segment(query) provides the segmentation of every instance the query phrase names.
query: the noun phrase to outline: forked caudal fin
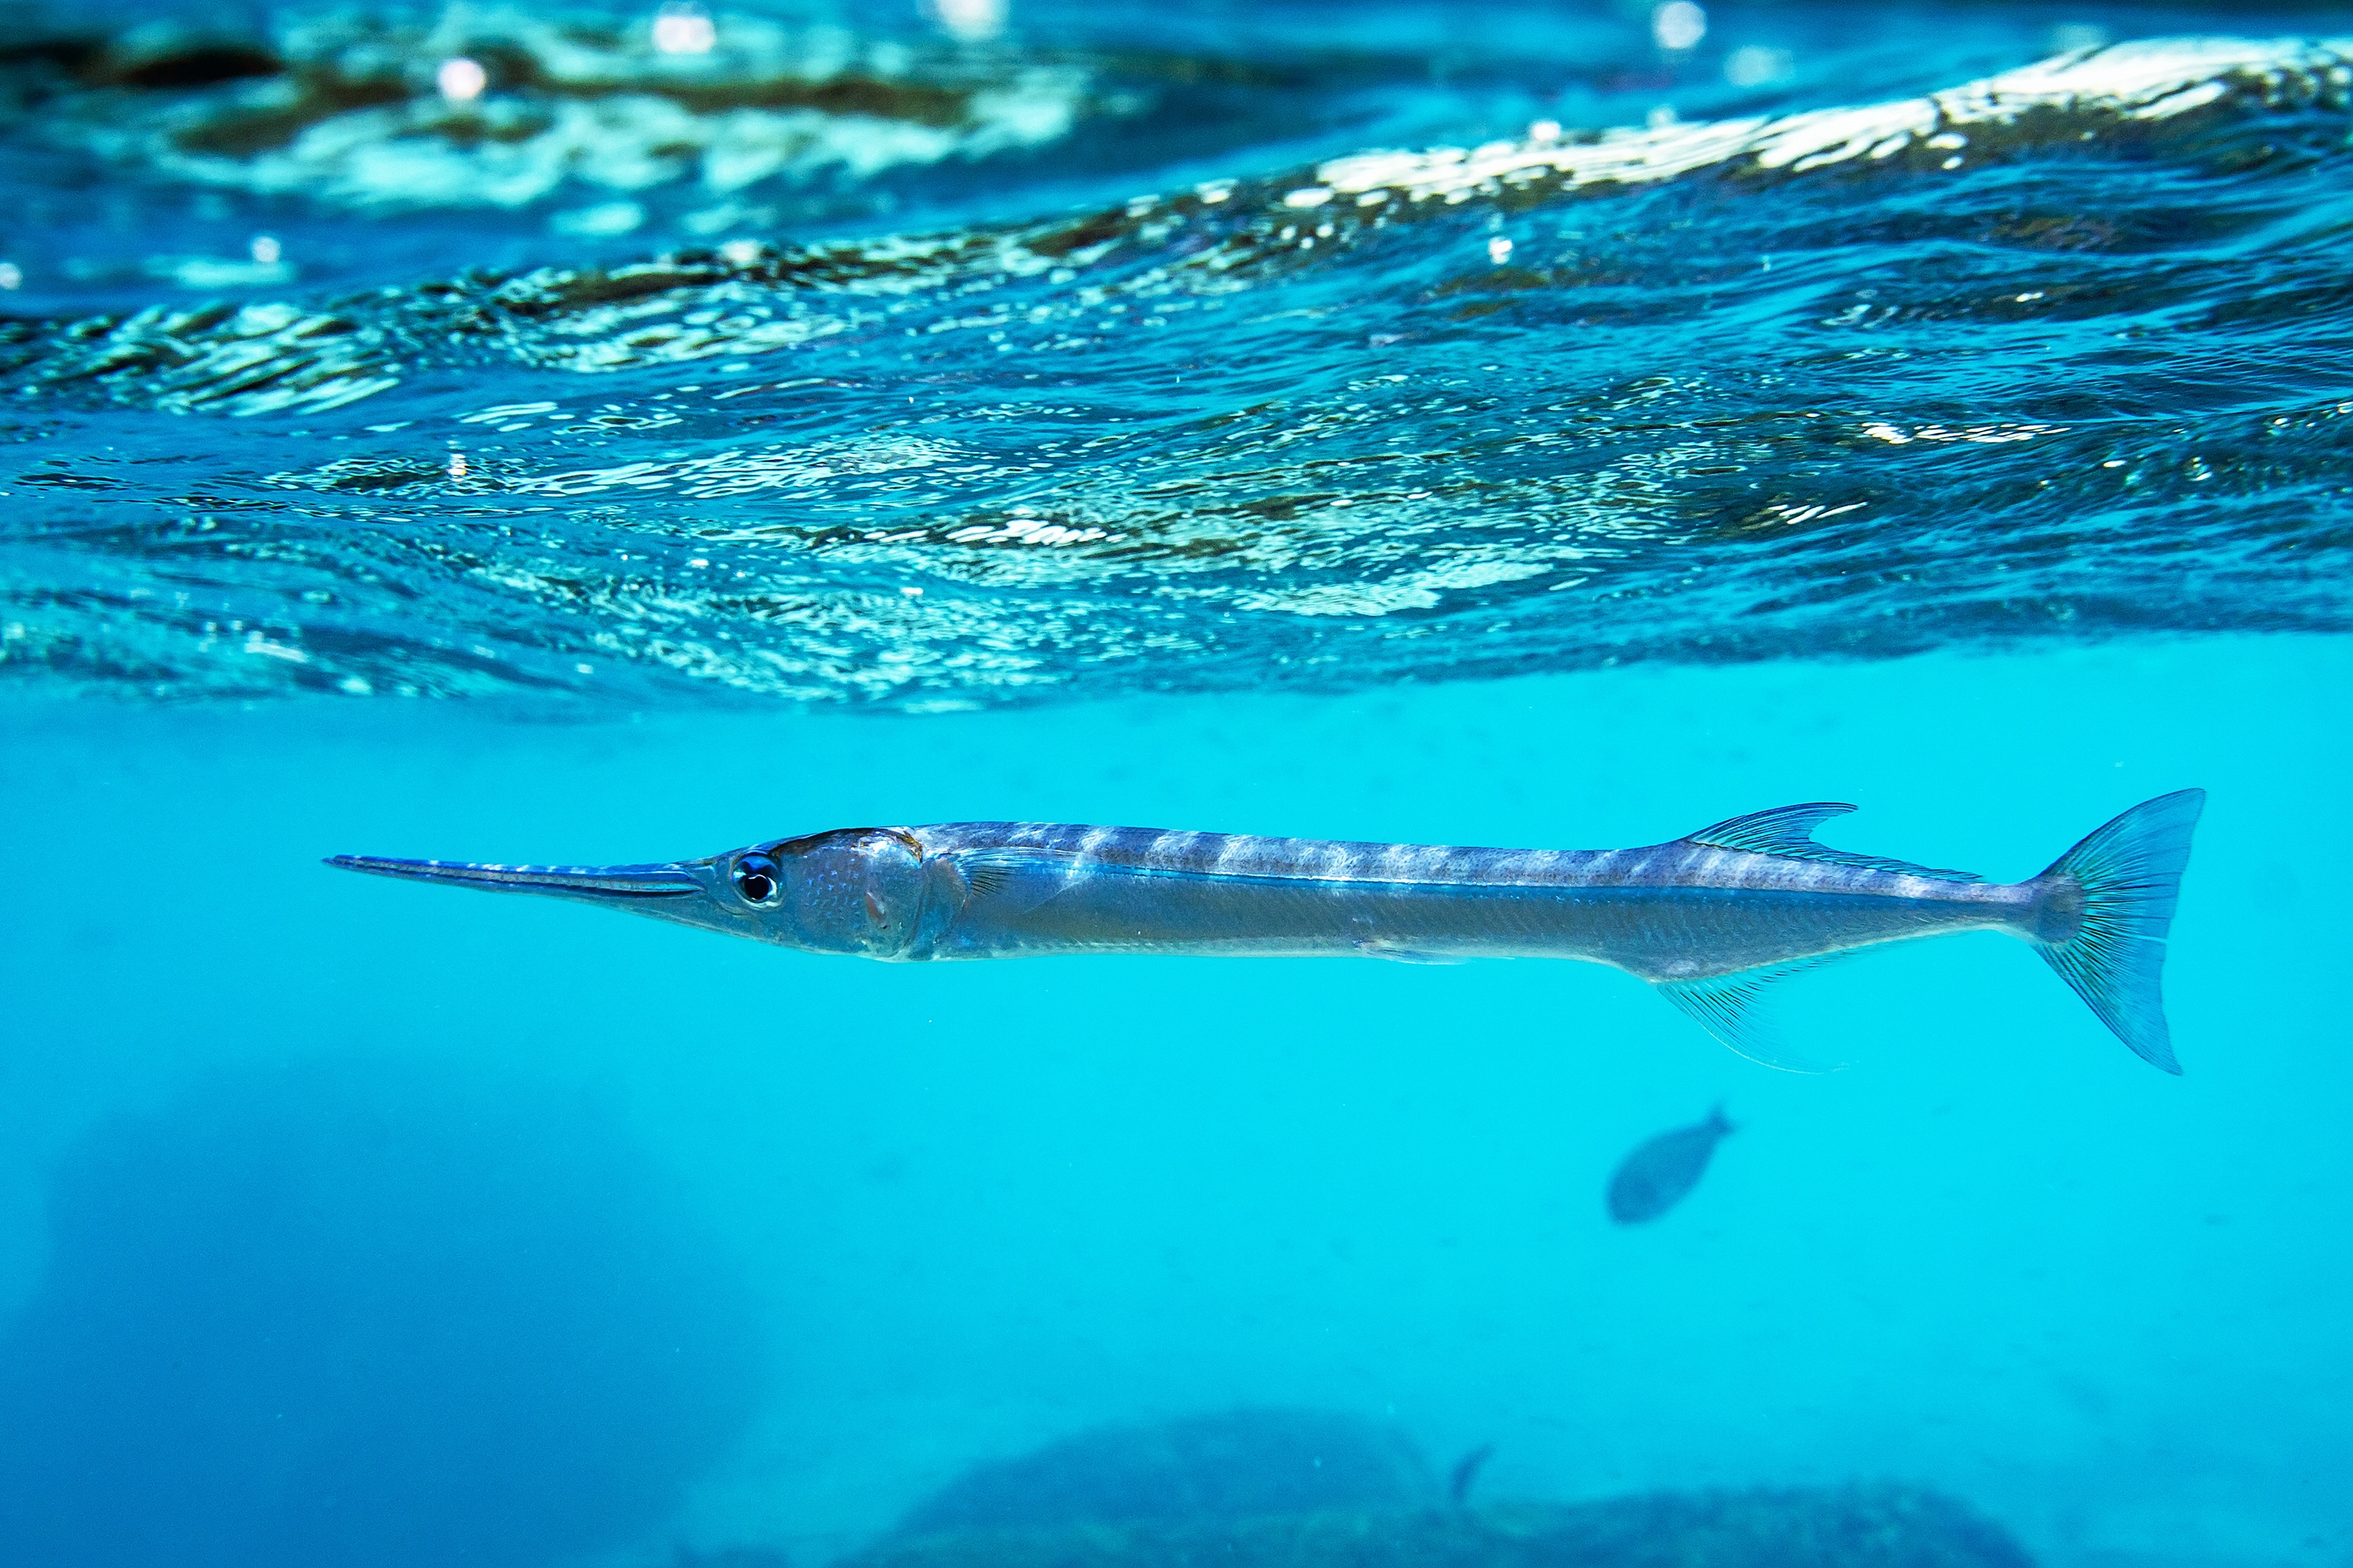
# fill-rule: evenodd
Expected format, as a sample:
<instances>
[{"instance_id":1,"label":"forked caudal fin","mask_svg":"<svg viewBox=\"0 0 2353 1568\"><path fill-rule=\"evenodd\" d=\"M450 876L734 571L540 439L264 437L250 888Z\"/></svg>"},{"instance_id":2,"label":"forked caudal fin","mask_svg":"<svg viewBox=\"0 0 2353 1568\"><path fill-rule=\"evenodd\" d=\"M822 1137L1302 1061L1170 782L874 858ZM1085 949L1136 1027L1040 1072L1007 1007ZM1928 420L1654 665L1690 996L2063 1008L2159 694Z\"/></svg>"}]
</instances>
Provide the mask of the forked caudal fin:
<instances>
[{"instance_id":1,"label":"forked caudal fin","mask_svg":"<svg viewBox=\"0 0 2353 1568\"><path fill-rule=\"evenodd\" d=\"M2159 985L2167 936L2205 792L2192 788L2158 797L2132 808L2090 835L2036 879L2038 929L2030 937L2037 950L2114 1033L2141 1058L2168 1073L2181 1072L2170 1046ZM1758 1003L1774 981L1836 956L1823 954L1700 979L1653 982L1662 995L1734 1051L1767 1066L1801 1073L1828 1069L1792 1052ZM1786 857L1823 859L1946 880L1975 880L1968 875L1823 848L1810 841L1814 825L1852 808L1822 802L1756 814L1689 835L1689 842Z\"/></svg>"},{"instance_id":2,"label":"forked caudal fin","mask_svg":"<svg viewBox=\"0 0 2353 1568\"><path fill-rule=\"evenodd\" d=\"M2179 1074L2162 1006L2160 981L2166 942L2194 830L2206 798L2204 790L2189 789L2157 797L2126 812L2083 839L2037 879L2050 889L2045 897L2056 910L2081 901L2073 933L2055 940L2035 939L2036 950L2132 1051L2166 1072Z\"/></svg>"}]
</instances>

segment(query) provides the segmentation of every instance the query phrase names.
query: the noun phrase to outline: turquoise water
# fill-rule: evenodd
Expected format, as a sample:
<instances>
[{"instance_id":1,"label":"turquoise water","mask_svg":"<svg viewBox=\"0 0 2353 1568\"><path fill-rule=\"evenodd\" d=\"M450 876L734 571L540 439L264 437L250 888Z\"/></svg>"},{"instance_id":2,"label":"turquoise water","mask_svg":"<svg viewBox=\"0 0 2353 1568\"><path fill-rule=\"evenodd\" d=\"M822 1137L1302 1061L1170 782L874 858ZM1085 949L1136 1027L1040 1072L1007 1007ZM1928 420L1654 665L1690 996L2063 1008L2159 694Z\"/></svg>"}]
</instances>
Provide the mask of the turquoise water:
<instances>
[{"instance_id":1,"label":"turquoise water","mask_svg":"<svg viewBox=\"0 0 2353 1568\"><path fill-rule=\"evenodd\" d=\"M1261 1405L1328 1410L1394 1426L1435 1468L1492 1443L1479 1498L1554 1500L1893 1478L1953 1493L2060 1568L2339 1568L2353 1559L2341 907L2328 883L2345 769L2346 70L2326 15L1724 7L1676 50L1645 11L1271 10L718 17L713 48L663 57L643 16L565 40L520 15L417 14L354 41L322 13L193 37L51 16L11 58L0 673L0 1532L25 1563L279 1564L825 1563L870 1542L969 1468L1090 1430ZM902 967L802 956L586 910L338 876L332 852L560 862L664 860L830 826L1008 817L1424 842L1613 847L1797 799L1855 800L1837 845L2019 878L2137 800L2208 788L2165 983L2181 1079L2137 1062L2031 955L1989 935L1880 951L1789 983L1792 1031L1844 1072L1778 1074L1731 1056L1629 977L1593 966L1104 959ZM1629 1149L1723 1102L1737 1127L1691 1197L1651 1226L1611 1226L1601 1193ZM453 99L433 73L480 55L484 91ZM2068 50L2043 78L1952 93Z\"/></svg>"}]
</instances>

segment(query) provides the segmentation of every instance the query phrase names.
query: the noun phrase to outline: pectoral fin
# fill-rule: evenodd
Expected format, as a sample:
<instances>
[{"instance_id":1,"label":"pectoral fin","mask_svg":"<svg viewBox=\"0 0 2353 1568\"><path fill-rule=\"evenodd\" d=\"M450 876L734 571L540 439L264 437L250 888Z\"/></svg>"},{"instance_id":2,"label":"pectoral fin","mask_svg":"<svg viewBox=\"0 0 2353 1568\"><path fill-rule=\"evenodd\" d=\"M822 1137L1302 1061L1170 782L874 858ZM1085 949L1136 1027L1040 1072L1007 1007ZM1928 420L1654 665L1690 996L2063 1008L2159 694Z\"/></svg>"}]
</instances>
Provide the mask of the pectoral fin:
<instances>
[{"instance_id":1,"label":"pectoral fin","mask_svg":"<svg viewBox=\"0 0 2353 1568\"><path fill-rule=\"evenodd\" d=\"M1042 905L1070 888L1075 858L1055 851L1021 848L990 848L951 852L948 858L965 882L971 899L986 900L1002 913L1025 913Z\"/></svg>"},{"instance_id":2,"label":"pectoral fin","mask_svg":"<svg viewBox=\"0 0 2353 1568\"><path fill-rule=\"evenodd\" d=\"M1440 965L1459 963L1465 961L1458 955L1419 950L1379 939L1362 939L1354 943L1356 951L1364 956L1407 963Z\"/></svg>"},{"instance_id":3,"label":"pectoral fin","mask_svg":"<svg viewBox=\"0 0 2353 1568\"><path fill-rule=\"evenodd\" d=\"M1816 1061L1787 1047L1769 1008L1759 1008L1759 999L1773 982L1830 961L1828 955L1698 979L1653 982L1658 992L1731 1050L1762 1065L1781 1070L1800 1073L1820 1073L1836 1070L1844 1064Z\"/></svg>"}]
</instances>

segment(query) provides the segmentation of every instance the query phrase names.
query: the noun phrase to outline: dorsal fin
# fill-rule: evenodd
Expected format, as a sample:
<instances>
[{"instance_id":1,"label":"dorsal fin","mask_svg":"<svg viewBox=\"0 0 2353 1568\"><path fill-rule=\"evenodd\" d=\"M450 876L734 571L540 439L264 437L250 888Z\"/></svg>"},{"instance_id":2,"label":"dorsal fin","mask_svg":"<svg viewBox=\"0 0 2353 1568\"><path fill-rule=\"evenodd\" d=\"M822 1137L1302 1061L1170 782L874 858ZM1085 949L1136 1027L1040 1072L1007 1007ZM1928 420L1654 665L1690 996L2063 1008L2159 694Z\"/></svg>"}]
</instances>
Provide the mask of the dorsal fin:
<instances>
[{"instance_id":1,"label":"dorsal fin","mask_svg":"<svg viewBox=\"0 0 2353 1568\"><path fill-rule=\"evenodd\" d=\"M1817 802L1774 808L1731 818L1686 836L1686 842L1726 849L1825 862L1957 882L1982 881L1982 876L1964 871L1931 868L1895 858L1852 853L1823 847L1812 838L1813 830L1822 822L1857 809L1851 804Z\"/></svg>"}]
</instances>

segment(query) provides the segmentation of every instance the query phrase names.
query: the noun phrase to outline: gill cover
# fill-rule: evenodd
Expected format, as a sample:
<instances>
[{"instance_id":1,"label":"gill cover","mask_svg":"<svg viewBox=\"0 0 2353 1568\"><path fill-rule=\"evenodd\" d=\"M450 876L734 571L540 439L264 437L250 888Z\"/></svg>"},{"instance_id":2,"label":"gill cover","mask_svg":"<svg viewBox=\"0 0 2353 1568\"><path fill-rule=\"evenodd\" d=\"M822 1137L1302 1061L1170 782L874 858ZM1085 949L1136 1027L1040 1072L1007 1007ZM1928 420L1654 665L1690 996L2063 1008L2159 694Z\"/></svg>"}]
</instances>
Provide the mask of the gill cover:
<instances>
[{"instance_id":1,"label":"gill cover","mask_svg":"<svg viewBox=\"0 0 2353 1568\"><path fill-rule=\"evenodd\" d=\"M774 940L809 950L875 957L893 957L908 952L921 930L926 874L921 841L902 828L863 828L839 830L755 847L733 856L728 875L738 897L759 911Z\"/></svg>"}]
</instances>

